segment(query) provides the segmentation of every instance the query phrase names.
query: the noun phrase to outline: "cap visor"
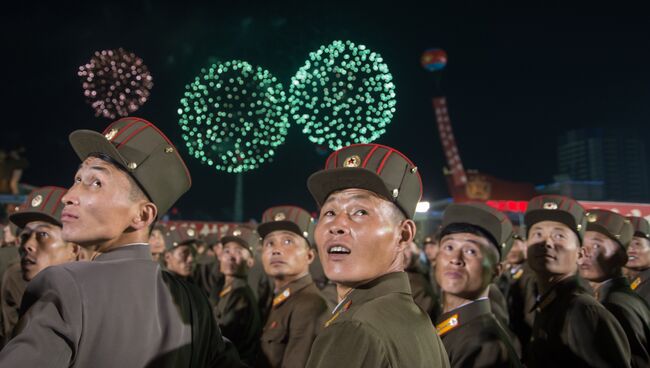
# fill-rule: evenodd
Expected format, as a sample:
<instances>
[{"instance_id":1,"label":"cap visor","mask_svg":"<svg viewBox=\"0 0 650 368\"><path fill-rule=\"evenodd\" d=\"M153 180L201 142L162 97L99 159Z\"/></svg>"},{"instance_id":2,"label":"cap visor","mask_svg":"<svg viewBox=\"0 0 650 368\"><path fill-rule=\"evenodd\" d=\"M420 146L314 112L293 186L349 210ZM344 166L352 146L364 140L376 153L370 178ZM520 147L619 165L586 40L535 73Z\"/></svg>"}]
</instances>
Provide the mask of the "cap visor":
<instances>
[{"instance_id":1,"label":"cap visor","mask_svg":"<svg viewBox=\"0 0 650 368\"><path fill-rule=\"evenodd\" d=\"M46 214L39 212L21 212L17 213L14 213L9 216L9 219L12 223L20 228L24 228L29 222L38 221L48 222L57 226L62 227L62 223L55 218Z\"/></svg>"},{"instance_id":2,"label":"cap visor","mask_svg":"<svg viewBox=\"0 0 650 368\"><path fill-rule=\"evenodd\" d=\"M126 167L126 161L119 153L116 147L100 133L89 130L76 130L69 135L69 140L75 152L82 161L94 153L101 153L110 157L119 163Z\"/></svg>"},{"instance_id":3,"label":"cap visor","mask_svg":"<svg viewBox=\"0 0 650 368\"><path fill-rule=\"evenodd\" d=\"M388 189L381 178L375 172L362 168L337 168L318 171L310 176L307 181L307 185L310 192L320 207L321 207L329 195L336 191L340 190L353 188L364 189L390 200L390 194Z\"/></svg>"},{"instance_id":4,"label":"cap visor","mask_svg":"<svg viewBox=\"0 0 650 368\"><path fill-rule=\"evenodd\" d=\"M258 226L257 231L259 235L263 238L269 234L274 231L278 231L283 230L292 232L302 237L304 237L299 227L294 223L290 221L275 221L271 222L264 223Z\"/></svg>"}]
</instances>

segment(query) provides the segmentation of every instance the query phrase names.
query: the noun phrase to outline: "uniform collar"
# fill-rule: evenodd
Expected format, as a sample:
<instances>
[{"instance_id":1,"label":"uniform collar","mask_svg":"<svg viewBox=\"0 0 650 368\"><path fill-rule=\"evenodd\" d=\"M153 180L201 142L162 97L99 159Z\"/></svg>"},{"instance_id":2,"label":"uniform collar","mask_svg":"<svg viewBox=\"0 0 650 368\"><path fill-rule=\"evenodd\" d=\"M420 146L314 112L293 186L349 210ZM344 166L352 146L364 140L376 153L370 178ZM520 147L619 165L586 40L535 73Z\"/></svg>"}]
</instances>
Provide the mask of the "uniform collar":
<instances>
[{"instance_id":1,"label":"uniform collar","mask_svg":"<svg viewBox=\"0 0 650 368\"><path fill-rule=\"evenodd\" d=\"M411 295L411 290L408 278L406 272L393 272L379 277L355 288L351 290L348 294L335 309L333 313L337 312L340 306L346 305L357 304L363 303L391 293L399 293Z\"/></svg>"},{"instance_id":2,"label":"uniform collar","mask_svg":"<svg viewBox=\"0 0 650 368\"><path fill-rule=\"evenodd\" d=\"M463 305L448 312L444 313L437 319L436 330L439 336L441 336L452 330L477 318L483 315L491 314L492 313L489 300L488 298L481 298Z\"/></svg>"},{"instance_id":3,"label":"uniform collar","mask_svg":"<svg viewBox=\"0 0 650 368\"><path fill-rule=\"evenodd\" d=\"M118 260L134 259L152 260L150 247L149 244L143 243L134 243L136 244L131 244L112 249L107 252L101 253L94 257L93 261L98 262Z\"/></svg>"},{"instance_id":4,"label":"uniform collar","mask_svg":"<svg viewBox=\"0 0 650 368\"><path fill-rule=\"evenodd\" d=\"M313 283L312 276L308 274L293 281L286 285L282 288L276 293L272 304L274 308L279 306L285 302L290 296L295 295L299 291L303 289Z\"/></svg>"},{"instance_id":5,"label":"uniform collar","mask_svg":"<svg viewBox=\"0 0 650 368\"><path fill-rule=\"evenodd\" d=\"M221 298L225 296L231 292L232 291L246 286L247 284L247 279L239 277L234 277L231 284L227 286L226 286L220 291L219 296Z\"/></svg>"},{"instance_id":6,"label":"uniform collar","mask_svg":"<svg viewBox=\"0 0 650 368\"><path fill-rule=\"evenodd\" d=\"M630 284L626 277L620 276L605 281L599 285L598 289L595 290L596 299L600 302L604 301L612 291L628 288L630 288Z\"/></svg>"},{"instance_id":7,"label":"uniform collar","mask_svg":"<svg viewBox=\"0 0 650 368\"><path fill-rule=\"evenodd\" d=\"M631 285L631 289L634 290L641 284L645 282L649 279L650 279L650 268L640 272L637 276L632 282Z\"/></svg>"},{"instance_id":8,"label":"uniform collar","mask_svg":"<svg viewBox=\"0 0 650 368\"><path fill-rule=\"evenodd\" d=\"M577 274L566 278L556 283L543 295L539 296L538 300L531 310L531 311L536 310L540 311L549 305L559 296L564 296L575 292L582 293L588 293L588 292L579 276Z\"/></svg>"}]
</instances>

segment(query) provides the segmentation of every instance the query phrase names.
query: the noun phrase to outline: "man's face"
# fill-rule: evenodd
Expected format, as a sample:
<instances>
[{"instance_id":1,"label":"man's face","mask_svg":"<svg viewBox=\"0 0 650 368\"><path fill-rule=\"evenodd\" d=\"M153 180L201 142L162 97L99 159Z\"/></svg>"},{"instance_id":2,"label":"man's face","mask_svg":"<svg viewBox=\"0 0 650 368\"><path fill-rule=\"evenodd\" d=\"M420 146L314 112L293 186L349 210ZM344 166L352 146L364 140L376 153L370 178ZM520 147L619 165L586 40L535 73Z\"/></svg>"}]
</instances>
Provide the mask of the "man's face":
<instances>
[{"instance_id":1,"label":"man's face","mask_svg":"<svg viewBox=\"0 0 650 368\"><path fill-rule=\"evenodd\" d=\"M149 240L150 250L152 254L162 254L165 250L165 241L164 237L162 233L159 229L154 229L149 236Z\"/></svg>"},{"instance_id":2,"label":"man's face","mask_svg":"<svg viewBox=\"0 0 650 368\"><path fill-rule=\"evenodd\" d=\"M630 243L627 251L628 257L628 261L625 267L632 269L636 271L642 271L646 269L650 268L650 240L646 238L638 237L635 236Z\"/></svg>"},{"instance_id":3,"label":"man's face","mask_svg":"<svg viewBox=\"0 0 650 368\"><path fill-rule=\"evenodd\" d=\"M308 272L309 265L313 260L314 256L313 252L309 247L306 240L302 237L292 232L283 230L274 231L266 235L262 244L262 261L265 272L272 278L282 280L286 278L290 279L294 279Z\"/></svg>"},{"instance_id":4,"label":"man's face","mask_svg":"<svg viewBox=\"0 0 650 368\"><path fill-rule=\"evenodd\" d=\"M224 244L223 247L220 258L220 269L223 274L227 276L242 277L246 275L249 268L253 267L254 260L250 252L235 241L231 241Z\"/></svg>"},{"instance_id":5,"label":"man's face","mask_svg":"<svg viewBox=\"0 0 650 368\"><path fill-rule=\"evenodd\" d=\"M610 238L598 232L592 231L586 231L584 238L580 256L578 260L579 272L582 277L590 281L597 282L602 282L619 274L621 269L624 250L619 244Z\"/></svg>"},{"instance_id":6,"label":"man's face","mask_svg":"<svg viewBox=\"0 0 650 368\"><path fill-rule=\"evenodd\" d=\"M535 272L544 275L567 275L574 274L577 270L577 260L580 247L579 239L575 233L568 227L562 223L551 221L542 221L533 225L529 231L528 238L527 258L530 266Z\"/></svg>"},{"instance_id":7,"label":"man's face","mask_svg":"<svg viewBox=\"0 0 650 368\"><path fill-rule=\"evenodd\" d=\"M182 277L187 277L191 275L194 267L194 256L192 248L187 245L180 245L175 248L166 252L164 257L167 269L172 272Z\"/></svg>"},{"instance_id":8,"label":"man's face","mask_svg":"<svg viewBox=\"0 0 650 368\"><path fill-rule=\"evenodd\" d=\"M437 241L433 240L433 241L425 243L424 246L424 250L427 257L427 258L432 265L436 265L436 258L439 252L440 248L439 244Z\"/></svg>"},{"instance_id":9,"label":"man's face","mask_svg":"<svg viewBox=\"0 0 650 368\"><path fill-rule=\"evenodd\" d=\"M93 157L89 157L82 164L76 174L74 183L62 199L65 206L62 213L63 233L63 239L85 246L108 242L115 242L129 228L130 222L138 213L138 203L130 198L131 184L126 173L103 160Z\"/></svg>"},{"instance_id":10,"label":"man's face","mask_svg":"<svg viewBox=\"0 0 650 368\"><path fill-rule=\"evenodd\" d=\"M76 250L74 245L63 240L61 233L61 227L42 221L34 221L28 223L19 236L20 242L21 271L24 279L28 281L32 279L42 270L49 266L56 265L76 260Z\"/></svg>"},{"instance_id":11,"label":"man's face","mask_svg":"<svg viewBox=\"0 0 650 368\"><path fill-rule=\"evenodd\" d=\"M3 240L5 244L10 245L14 245L16 241L17 240L12 231L12 227L8 224L3 227Z\"/></svg>"},{"instance_id":12,"label":"man's face","mask_svg":"<svg viewBox=\"0 0 650 368\"><path fill-rule=\"evenodd\" d=\"M515 239L511 248L509 252L506 257L506 263L513 265L517 265L523 263L526 259L526 243L520 239Z\"/></svg>"},{"instance_id":13,"label":"man's face","mask_svg":"<svg viewBox=\"0 0 650 368\"><path fill-rule=\"evenodd\" d=\"M321 209L319 221L315 230L315 239L318 246L318 251L325 274L332 281L350 287L366 282L393 271L397 264L399 269L403 267L401 254L407 242L401 243L401 224L395 220L393 204L366 190L358 189L346 189L330 194Z\"/></svg>"},{"instance_id":14,"label":"man's face","mask_svg":"<svg viewBox=\"0 0 650 368\"><path fill-rule=\"evenodd\" d=\"M435 274L436 279L442 290L449 294L472 300L480 297L493 278L495 270L495 259L487 254L493 247L486 238L470 233L457 233L444 236L440 242L440 251L437 258Z\"/></svg>"}]
</instances>

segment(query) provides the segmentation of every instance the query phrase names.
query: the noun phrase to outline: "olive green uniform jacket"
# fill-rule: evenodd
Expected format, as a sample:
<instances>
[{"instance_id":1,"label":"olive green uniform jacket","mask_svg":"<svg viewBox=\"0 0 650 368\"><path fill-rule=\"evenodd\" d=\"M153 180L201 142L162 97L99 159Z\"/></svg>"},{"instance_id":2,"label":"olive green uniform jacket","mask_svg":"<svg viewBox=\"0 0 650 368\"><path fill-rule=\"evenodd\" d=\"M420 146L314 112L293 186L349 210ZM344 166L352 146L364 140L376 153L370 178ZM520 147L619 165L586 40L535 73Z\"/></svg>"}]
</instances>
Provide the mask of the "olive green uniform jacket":
<instances>
[{"instance_id":1,"label":"olive green uniform jacket","mask_svg":"<svg viewBox=\"0 0 650 368\"><path fill-rule=\"evenodd\" d=\"M441 338L449 357L451 367L458 368L483 367L522 367L521 363L509 334L491 310L490 301L486 298L482 298L445 313L440 316L437 322L436 329Z\"/></svg>"},{"instance_id":2,"label":"olive green uniform jacket","mask_svg":"<svg viewBox=\"0 0 650 368\"><path fill-rule=\"evenodd\" d=\"M224 287L220 294L220 298L217 304L214 308L214 315L222 332L225 337L232 341L244 362L251 365L257 360L260 350L260 339L262 327L256 299L253 292L247 282L245 278L234 278L232 284Z\"/></svg>"},{"instance_id":3,"label":"olive green uniform jacket","mask_svg":"<svg viewBox=\"0 0 650 368\"><path fill-rule=\"evenodd\" d=\"M407 275L402 271L384 275L352 290L339 304L315 340L307 365L310 368L347 368L366 367L371 368L406 367L410 368L429 367L449 367L448 359L443 345L436 333L429 316L416 305L413 301Z\"/></svg>"},{"instance_id":4,"label":"olive green uniform jacket","mask_svg":"<svg viewBox=\"0 0 650 368\"><path fill-rule=\"evenodd\" d=\"M507 302L510 319L510 329L518 338L522 346L522 351L527 351L528 342L530 341L534 319L534 308L536 301L537 291L537 287L534 273L525 262L524 265L514 266L505 273L508 284Z\"/></svg>"},{"instance_id":5,"label":"olive green uniform jacket","mask_svg":"<svg viewBox=\"0 0 650 368\"><path fill-rule=\"evenodd\" d=\"M632 357L632 367L650 367L650 309L645 301L631 290L629 282L626 278L621 276L607 281L601 285L596 292L596 296L599 302L609 311L614 315L624 330L630 346Z\"/></svg>"},{"instance_id":6,"label":"olive green uniform jacket","mask_svg":"<svg viewBox=\"0 0 650 368\"><path fill-rule=\"evenodd\" d=\"M638 294L650 305L650 268L639 273L635 279L631 283L631 288Z\"/></svg>"},{"instance_id":7,"label":"olive green uniform jacket","mask_svg":"<svg viewBox=\"0 0 650 368\"><path fill-rule=\"evenodd\" d=\"M314 340L323 323L328 311L327 303L314 283L309 274L292 282L277 292L275 296L270 314L262 334L261 341L263 354L262 361L257 367L290 368L301 368L305 367Z\"/></svg>"},{"instance_id":8,"label":"olive green uniform jacket","mask_svg":"<svg viewBox=\"0 0 650 368\"><path fill-rule=\"evenodd\" d=\"M0 308L2 315L2 342L0 342L0 346L4 346L12 336L13 330L17 323L19 318L19 311L23 294L25 290L27 283L23 278L20 263L15 263L9 267L2 277L2 282L0 288Z\"/></svg>"},{"instance_id":9,"label":"olive green uniform jacket","mask_svg":"<svg viewBox=\"0 0 650 368\"><path fill-rule=\"evenodd\" d=\"M540 298L536 306L535 320L526 363L528 367L551 367L560 365L568 367L629 367L631 358L629 345L622 327L614 317L588 293L578 276L572 276L557 283Z\"/></svg>"},{"instance_id":10,"label":"olive green uniform jacket","mask_svg":"<svg viewBox=\"0 0 650 368\"><path fill-rule=\"evenodd\" d=\"M121 247L99 255L91 262L72 262L46 268L28 283L21 305L21 318L16 328L17 334L0 353L0 366L16 368L51 367L130 367L208 367L239 366L235 353L222 338L212 316L209 303L199 289L161 270L160 266L152 261L149 244L134 244Z\"/></svg>"}]
</instances>

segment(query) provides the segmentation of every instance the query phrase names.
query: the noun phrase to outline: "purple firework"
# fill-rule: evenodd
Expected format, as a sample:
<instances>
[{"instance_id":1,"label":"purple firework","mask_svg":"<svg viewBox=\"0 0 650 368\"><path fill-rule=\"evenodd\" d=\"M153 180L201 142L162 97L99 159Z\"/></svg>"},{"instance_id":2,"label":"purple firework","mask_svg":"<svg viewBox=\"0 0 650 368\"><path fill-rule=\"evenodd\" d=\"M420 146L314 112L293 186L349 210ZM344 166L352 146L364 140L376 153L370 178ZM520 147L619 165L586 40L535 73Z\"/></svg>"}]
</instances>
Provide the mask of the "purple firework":
<instances>
[{"instance_id":1,"label":"purple firework","mask_svg":"<svg viewBox=\"0 0 650 368\"><path fill-rule=\"evenodd\" d=\"M142 60L133 53L120 48L115 50L108 50L96 51L88 63L79 67L78 75L81 80L85 98L95 111L95 115L111 119L121 116L127 116L134 112L148 100L153 83L153 79L147 67Z\"/></svg>"}]
</instances>

